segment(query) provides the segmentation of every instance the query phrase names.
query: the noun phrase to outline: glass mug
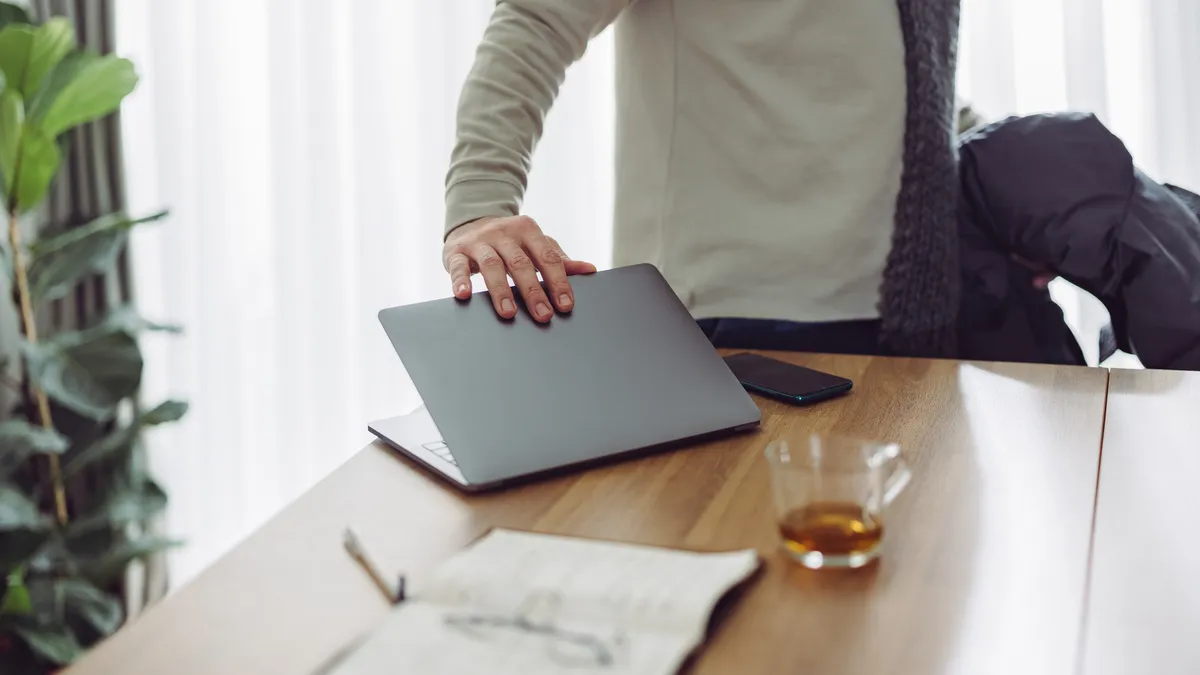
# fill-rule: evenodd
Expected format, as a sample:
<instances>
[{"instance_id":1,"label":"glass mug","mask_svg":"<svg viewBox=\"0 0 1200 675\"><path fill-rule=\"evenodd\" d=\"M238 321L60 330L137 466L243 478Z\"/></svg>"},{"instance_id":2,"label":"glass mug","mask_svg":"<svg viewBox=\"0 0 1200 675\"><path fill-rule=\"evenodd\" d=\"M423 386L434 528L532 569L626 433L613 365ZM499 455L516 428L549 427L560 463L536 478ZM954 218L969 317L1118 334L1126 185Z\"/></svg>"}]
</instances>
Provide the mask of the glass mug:
<instances>
[{"instance_id":1,"label":"glass mug","mask_svg":"<svg viewBox=\"0 0 1200 675\"><path fill-rule=\"evenodd\" d=\"M814 434L806 438L800 436L775 439L765 449L783 546L796 561L808 568L857 568L867 565L881 554L884 536L884 510L910 482L911 472L901 456L900 446L893 443L879 443L840 437Z\"/></svg>"}]
</instances>

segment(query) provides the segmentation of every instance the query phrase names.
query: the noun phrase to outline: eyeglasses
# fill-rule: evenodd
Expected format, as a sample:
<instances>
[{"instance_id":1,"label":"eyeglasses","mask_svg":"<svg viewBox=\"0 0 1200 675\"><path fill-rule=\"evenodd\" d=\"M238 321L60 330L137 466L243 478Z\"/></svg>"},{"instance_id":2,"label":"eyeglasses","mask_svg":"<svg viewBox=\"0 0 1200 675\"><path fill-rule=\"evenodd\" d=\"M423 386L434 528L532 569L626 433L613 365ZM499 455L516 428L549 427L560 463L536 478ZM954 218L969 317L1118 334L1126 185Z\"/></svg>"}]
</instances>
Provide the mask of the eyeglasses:
<instances>
[{"instance_id":1,"label":"eyeglasses","mask_svg":"<svg viewBox=\"0 0 1200 675\"><path fill-rule=\"evenodd\" d=\"M444 620L447 626L477 640L488 640L499 639L504 632L512 632L543 637L545 641L547 657L559 665L570 667L608 667L614 664L618 651L625 645L624 636L619 634L608 640L589 633L562 629L549 620L537 621L531 618L531 608L540 600L548 603L556 610L559 604L558 594L549 593L530 597L513 615L495 614L473 614L447 615Z\"/></svg>"}]
</instances>

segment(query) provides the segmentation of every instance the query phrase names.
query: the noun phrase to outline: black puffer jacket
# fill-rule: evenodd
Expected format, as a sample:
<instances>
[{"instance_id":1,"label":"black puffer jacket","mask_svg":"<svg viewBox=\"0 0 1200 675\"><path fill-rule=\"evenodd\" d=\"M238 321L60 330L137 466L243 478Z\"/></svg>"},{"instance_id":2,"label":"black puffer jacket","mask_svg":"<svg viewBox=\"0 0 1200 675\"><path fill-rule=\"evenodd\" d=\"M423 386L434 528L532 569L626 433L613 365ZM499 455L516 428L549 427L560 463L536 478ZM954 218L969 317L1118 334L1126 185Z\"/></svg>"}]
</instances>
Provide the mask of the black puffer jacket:
<instances>
[{"instance_id":1,"label":"black puffer jacket","mask_svg":"<svg viewBox=\"0 0 1200 675\"><path fill-rule=\"evenodd\" d=\"M1013 118L981 128L964 137L960 147L960 174L963 188L959 222L964 285L960 324L960 357L971 359L1083 364L1081 351L1048 292L1034 289L1029 263L1049 269L1101 300L1110 312L1116 346L1135 355L1149 368L1200 370L1200 197L1180 188L1159 184L1138 170L1123 143L1090 114L1054 114Z\"/></svg>"}]
</instances>

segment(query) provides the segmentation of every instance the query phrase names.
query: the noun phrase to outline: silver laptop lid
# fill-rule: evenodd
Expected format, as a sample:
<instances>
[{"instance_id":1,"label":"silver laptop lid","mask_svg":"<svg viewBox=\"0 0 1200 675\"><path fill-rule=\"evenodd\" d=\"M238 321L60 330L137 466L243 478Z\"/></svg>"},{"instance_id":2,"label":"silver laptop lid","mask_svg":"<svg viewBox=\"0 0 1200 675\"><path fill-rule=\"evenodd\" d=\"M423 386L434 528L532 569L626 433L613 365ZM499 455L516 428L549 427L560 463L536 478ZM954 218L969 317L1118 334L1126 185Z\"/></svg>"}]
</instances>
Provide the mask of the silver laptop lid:
<instances>
[{"instance_id":1,"label":"silver laptop lid","mask_svg":"<svg viewBox=\"0 0 1200 675\"><path fill-rule=\"evenodd\" d=\"M463 303L450 298L383 310L378 317L467 481L474 484L491 483L758 423L760 411L654 266L638 265L572 278L576 307L570 315L557 315L548 325L535 322L522 307L515 320L499 319L484 292Z\"/></svg>"}]
</instances>

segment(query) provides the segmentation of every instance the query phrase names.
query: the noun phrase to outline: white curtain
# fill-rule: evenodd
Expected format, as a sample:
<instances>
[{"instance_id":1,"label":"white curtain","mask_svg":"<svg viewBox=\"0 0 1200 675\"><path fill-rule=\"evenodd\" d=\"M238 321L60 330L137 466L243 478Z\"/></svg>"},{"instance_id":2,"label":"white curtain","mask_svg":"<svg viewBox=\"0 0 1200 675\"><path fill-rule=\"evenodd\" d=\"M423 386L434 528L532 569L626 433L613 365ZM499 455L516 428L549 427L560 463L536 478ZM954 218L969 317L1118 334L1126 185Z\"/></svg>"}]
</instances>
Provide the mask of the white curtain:
<instances>
[{"instance_id":1,"label":"white curtain","mask_svg":"<svg viewBox=\"0 0 1200 675\"><path fill-rule=\"evenodd\" d=\"M175 585L186 580L366 443L366 422L409 410L417 399L374 316L382 307L449 295L440 260L443 174L450 149L456 94L495 0L118 0L120 50L137 62L144 80L123 111L130 197L136 212L168 206L172 219L135 237L138 300L146 314L184 323L186 336L148 341L147 387L150 400L170 394L189 398L194 406L186 421L150 438L153 465L172 496L168 529L189 542L172 559ZM1200 108L1200 62L1193 37L1200 34L1200 4L1193 0L965 0L960 92L989 116L1071 108L1094 110L1123 137L1148 173L1187 186L1200 188L1200 136L1187 122ZM609 264L613 157L612 44L606 34L572 71L538 153L526 210L555 234L573 256ZM1093 333L1103 318L1071 288L1054 289L1094 359Z\"/></svg>"},{"instance_id":2,"label":"white curtain","mask_svg":"<svg viewBox=\"0 0 1200 675\"><path fill-rule=\"evenodd\" d=\"M120 51L137 62L143 80L123 111L130 202L136 212L168 206L174 215L163 225L137 234L134 253L138 300L143 313L180 322L187 328L181 339L149 339L146 376L149 400L172 394L190 399L193 408L184 422L151 437L151 462L171 495L168 529L188 542L171 560L176 587L367 443L367 421L409 411L418 401L375 316L380 308L450 295L441 263L443 177L451 149L456 98L493 5L492 0L121 0L117 4ZM548 125L527 202L528 211L550 228L571 255L605 265L610 262L613 108L610 38L604 37L574 70Z\"/></svg>"}]
</instances>

